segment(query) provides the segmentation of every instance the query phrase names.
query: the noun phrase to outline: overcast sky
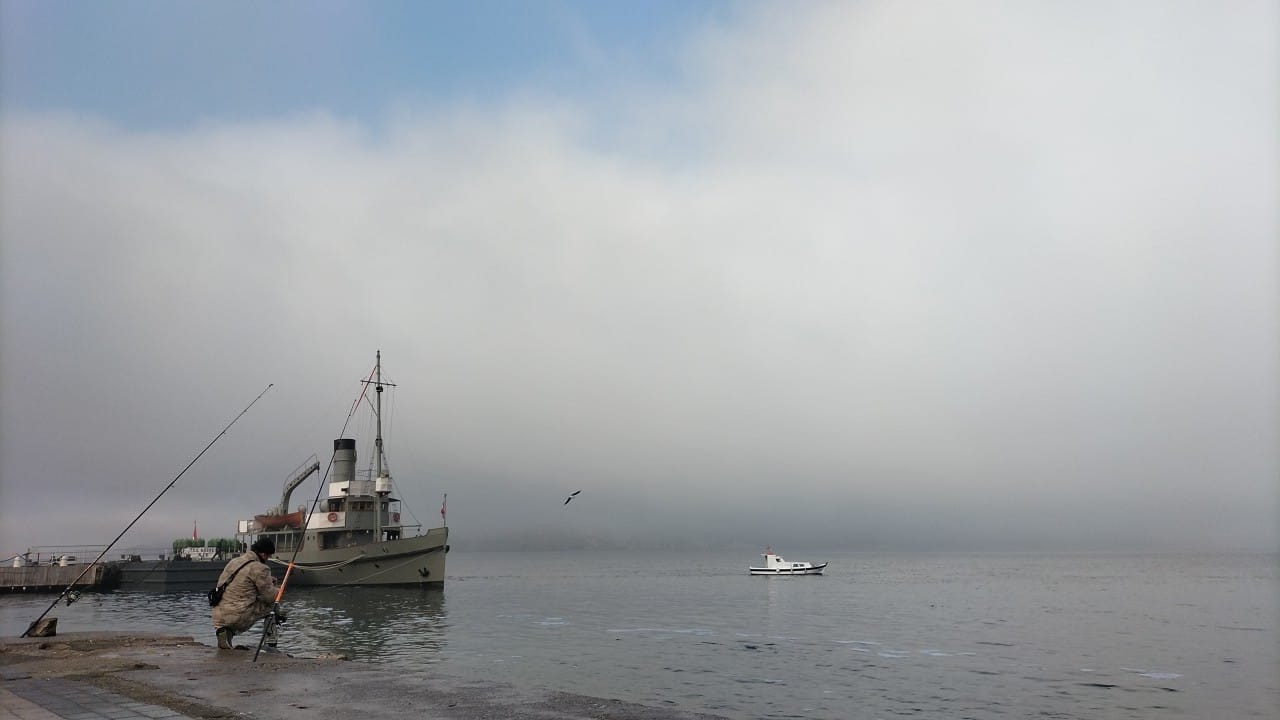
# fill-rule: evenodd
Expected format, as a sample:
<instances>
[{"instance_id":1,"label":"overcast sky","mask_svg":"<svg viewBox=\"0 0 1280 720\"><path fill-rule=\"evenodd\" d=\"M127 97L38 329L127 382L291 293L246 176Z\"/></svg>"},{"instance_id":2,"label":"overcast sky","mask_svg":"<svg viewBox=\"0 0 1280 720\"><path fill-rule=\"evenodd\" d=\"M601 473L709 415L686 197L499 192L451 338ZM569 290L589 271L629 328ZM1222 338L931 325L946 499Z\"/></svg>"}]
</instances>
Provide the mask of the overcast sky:
<instances>
[{"instance_id":1,"label":"overcast sky","mask_svg":"<svg viewBox=\"0 0 1280 720\"><path fill-rule=\"evenodd\" d=\"M278 501L281 485L313 453L325 461L379 349L395 387L386 444L400 495L418 520L434 525L445 492L455 549L572 543L810 549L1275 549L1278 541L1278 119L1280 15L1274 2L505 3L87 3L7 1L0 5L0 400L0 556L35 545L106 544L270 382L275 385L145 516L120 545L166 544L177 536L221 536ZM349 427L367 464L368 414L358 412ZM317 492L313 480L293 495L295 504Z\"/></svg>"}]
</instances>

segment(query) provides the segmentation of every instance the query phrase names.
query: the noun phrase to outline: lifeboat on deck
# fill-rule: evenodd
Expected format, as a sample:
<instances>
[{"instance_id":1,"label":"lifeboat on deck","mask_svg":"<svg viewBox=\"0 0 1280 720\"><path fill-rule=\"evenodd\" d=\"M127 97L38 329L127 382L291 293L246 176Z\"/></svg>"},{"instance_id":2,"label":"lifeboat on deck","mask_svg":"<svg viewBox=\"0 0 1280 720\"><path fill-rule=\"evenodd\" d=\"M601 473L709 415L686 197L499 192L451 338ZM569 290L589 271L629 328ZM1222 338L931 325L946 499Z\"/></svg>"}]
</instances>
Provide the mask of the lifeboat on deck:
<instances>
[{"instance_id":1,"label":"lifeboat on deck","mask_svg":"<svg viewBox=\"0 0 1280 720\"><path fill-rule=\"evenodd\" d=\"M270 515L255 515L255 522L264 530L277 530L286 528L301 529L305 514L303 510L293 512L281 515L272 514Z\"/></svg>"}]
</instances>

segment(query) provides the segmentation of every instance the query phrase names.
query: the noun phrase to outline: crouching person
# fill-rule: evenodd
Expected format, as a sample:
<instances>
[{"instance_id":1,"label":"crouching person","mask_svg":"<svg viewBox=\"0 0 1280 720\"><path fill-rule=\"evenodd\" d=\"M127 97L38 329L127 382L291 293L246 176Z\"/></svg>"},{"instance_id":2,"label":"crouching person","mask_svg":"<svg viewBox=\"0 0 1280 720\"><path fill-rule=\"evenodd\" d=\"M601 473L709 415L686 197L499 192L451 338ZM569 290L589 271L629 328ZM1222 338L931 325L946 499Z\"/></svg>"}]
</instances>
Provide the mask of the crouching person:
<instances>
[{"instance_id":1,"label":"crouching person","mask_svg":"<svg viewBox=\"0 0 1280 720\"><path fill-rule=\"evenodd\" d=\"M234 636L245 631L271 611L278 591L266 561L276 552L273 540L262 538L253 543L248 552L230 561L219 576L218 586L229 582L221 600L211 611L219 649L232 649Z\"/></svg>"}]
</instances>

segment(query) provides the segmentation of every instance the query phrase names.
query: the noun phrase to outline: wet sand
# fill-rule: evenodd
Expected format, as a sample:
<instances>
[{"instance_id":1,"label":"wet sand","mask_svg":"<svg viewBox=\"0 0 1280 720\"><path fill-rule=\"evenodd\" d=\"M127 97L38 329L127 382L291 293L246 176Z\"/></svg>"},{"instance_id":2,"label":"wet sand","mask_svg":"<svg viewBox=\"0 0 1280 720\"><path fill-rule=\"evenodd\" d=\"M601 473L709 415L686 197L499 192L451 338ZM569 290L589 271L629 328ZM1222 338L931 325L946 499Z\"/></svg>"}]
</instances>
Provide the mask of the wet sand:
<instances>
[{"instance_id":1,"label":"wet sand","mask_svg":"<svg viewBox=\"0 0 1280 720\"><path fill-rule=\"evenodd\" d=\"M319 711L349 717L359 713L378 718L474 720L508 718L643 720L714 720L717 716L666 709L554 691L522 691L500 683L462 681L426 672L412 672L329 657L302 658L265 650L254 664L251 650L220 650L189 637L127 633L65 633L51 638L0 639L0 668L5 684L55 679L85 683L140 702L163 707L193 718L224 718L250 716L264 720L296 720Z\"/></svg>"}]
</instances>

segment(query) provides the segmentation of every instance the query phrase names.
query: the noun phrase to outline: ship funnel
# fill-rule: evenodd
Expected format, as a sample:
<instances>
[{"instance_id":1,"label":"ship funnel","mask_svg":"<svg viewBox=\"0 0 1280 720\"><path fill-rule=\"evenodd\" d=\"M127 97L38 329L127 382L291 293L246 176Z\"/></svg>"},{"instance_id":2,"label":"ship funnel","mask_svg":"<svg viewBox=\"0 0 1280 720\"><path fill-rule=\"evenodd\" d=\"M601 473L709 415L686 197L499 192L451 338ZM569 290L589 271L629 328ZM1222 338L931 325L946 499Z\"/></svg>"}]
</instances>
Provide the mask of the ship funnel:
<instances>
[{"instance_id":1,"label":"ship funnel","mask_svg":"<svg viewBox=\"0 0 1280 720\"><path fill-rule=\"evenodd\" d=\"M355 439L335 439L334 444L333 473L331 484L340 484L344 489L355 479L356 443Z\"/></svg>"}]
</instances>

